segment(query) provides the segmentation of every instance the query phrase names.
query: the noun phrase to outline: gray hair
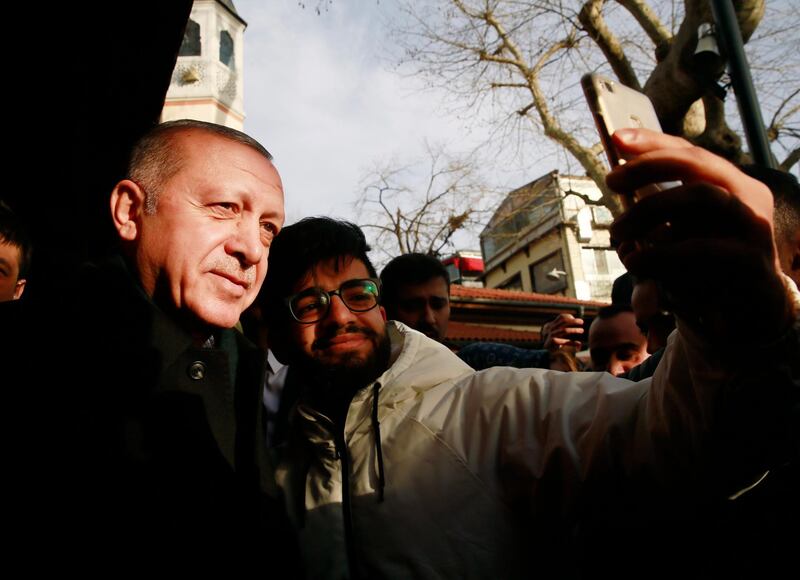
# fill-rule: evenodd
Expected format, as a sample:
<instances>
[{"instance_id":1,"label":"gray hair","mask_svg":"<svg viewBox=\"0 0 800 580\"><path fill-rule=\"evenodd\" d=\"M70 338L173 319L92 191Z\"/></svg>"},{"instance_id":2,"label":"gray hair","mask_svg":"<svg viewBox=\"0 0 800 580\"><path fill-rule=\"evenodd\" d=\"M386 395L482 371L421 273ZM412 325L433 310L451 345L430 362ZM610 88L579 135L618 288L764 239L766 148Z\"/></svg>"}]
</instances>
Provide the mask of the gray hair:
<instances>
[{"instance_id":1,"label":"gray hair","mask_svg":"<svg viewBox=\"0 0 800 580\"><path fill-rule=\"evenodd\" d=\"M156 212L158 196L161 186L182 169L185 159L179 148L174 146L173 138L178 133L185 130L198 130L208 132L244 145L256 151L271 161L272 155L259 142L242 132L225 126L192 119L183 119L163 123L155 126L138 139L132 148L127 167L127 177L145 190L145 213L151 215Z\"/></svg>"}]
</instances>

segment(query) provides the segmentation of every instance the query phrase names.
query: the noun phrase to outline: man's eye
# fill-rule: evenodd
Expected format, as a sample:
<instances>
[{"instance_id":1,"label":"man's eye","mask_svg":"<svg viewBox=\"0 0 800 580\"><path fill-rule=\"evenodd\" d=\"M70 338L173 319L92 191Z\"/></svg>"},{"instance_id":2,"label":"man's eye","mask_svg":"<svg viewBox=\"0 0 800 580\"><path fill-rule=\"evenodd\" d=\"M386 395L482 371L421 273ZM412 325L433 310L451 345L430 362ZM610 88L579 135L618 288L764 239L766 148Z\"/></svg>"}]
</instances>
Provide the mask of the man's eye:
<instances>
[{"instance_id":1,"label":"man's eye","mask_svg":"<svg viewBox=\"0 0 800 580\"><path fill-rule=\"evenodd\" d=\"M261 222L262 238L265 244L265 245L269 245L277 234L278 232L278 227L274 224L270 222Z\"/></svg>"},{"instance_id":2,"label":"man's eye","mask_svg":"<svg viewBox=\"0 0 800 580\"><path fill-rule=\"evenodd\" d=\"M295 307L295 311L297 316L302 317L306 315L310 315L319 311L324 308L324 304L321 300L308 298L299 303Z\"/></svg>"},{"instance_id":3,"label":"man's eye","mask_svg":"<svg viewBox=\"0 0 800 580\"><path fill-rule=\"evenodd\" d=\"M359 293L348 294L347 297L348 302L360 303L363 302L369 302L374 299L374 295L366 292L357 292Z\"/></svg>"},{"instance_id":4,"label":"man's eye","mask_svg":"<svg viewBox=\"0 0 800 580\"><path fill-rule=\"evenodd\" d=\"M321 303L317 302L311 302L303 305L298 308L298 313L301 315L310 313L319 310L321 307Z\"/></svg>"},{"instance_id":5,"label":"man's eye","mask_svg":"<svg viewBox=\"0 0 800 580\"><path fill-rule=\"evenodd\" d=\"M211 208L217 213L223 215L234 215L238 213L238 207L235 203L229 202L218 202L211 204Z\"/></svg>"},{"instance_id":6,"label":"man's eye","mask_svg":"<svg viewBox=\"0 0 800 580\"><path fill-rule=\"evenodd\" d=\"M435 297L430 299L430 304L431 308L435 310L439 310L447 306L448 302L447 300L439 297Z\"/></svg>"}]
</instances>

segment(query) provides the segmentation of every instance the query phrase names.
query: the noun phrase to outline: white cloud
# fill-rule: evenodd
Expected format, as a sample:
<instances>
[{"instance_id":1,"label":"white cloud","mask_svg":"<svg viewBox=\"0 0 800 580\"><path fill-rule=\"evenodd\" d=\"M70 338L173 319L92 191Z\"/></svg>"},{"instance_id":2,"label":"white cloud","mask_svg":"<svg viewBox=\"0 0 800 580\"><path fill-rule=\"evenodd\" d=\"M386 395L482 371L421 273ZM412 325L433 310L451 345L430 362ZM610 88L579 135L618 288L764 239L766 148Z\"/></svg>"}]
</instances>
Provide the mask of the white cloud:
<instances>
[{"instance_id":1,"label":"white cloud","mask_svg":"<svg viewBox=\"0 0 800 580\"><path fill-rule=\"evenodd\" d=\"M288 222L292 222L306 216L323 214L356 219L353 203L358 194L358 183L364 172L375 160L393 157L408 160L423 153L423 139L459 145L466 149L476 144L475 135L469 135L464 122L441 111L439 95L418 91L414 81L391 71L381 59L391 48L384 22L394 8L386 2L336 0L319 16L311 6L303 10L295 0L236 0L237 10L248 23L245 33L245 130L261 141L274 155L286 189Z\"/></svg>"}]
</instances>

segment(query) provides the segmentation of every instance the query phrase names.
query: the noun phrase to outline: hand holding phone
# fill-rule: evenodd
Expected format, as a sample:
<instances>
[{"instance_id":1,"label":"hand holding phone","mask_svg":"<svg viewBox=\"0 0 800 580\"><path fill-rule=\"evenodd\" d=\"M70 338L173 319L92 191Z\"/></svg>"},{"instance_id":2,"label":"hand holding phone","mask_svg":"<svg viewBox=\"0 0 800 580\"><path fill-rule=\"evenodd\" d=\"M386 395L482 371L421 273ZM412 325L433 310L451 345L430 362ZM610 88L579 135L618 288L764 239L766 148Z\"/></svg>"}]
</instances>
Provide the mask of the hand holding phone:
<instances>
[{"instance_id":1,"label":"hand holding phone","mask_svg":"<svg viewBox=\"0 0 800 580\"><path fill-rule=\"evenodd\" d=\"M654 131L663 132L651 101L646 95L609 78L596 74L587 74L582 77L581 83L611 168L625 163L630 157L618 150L611 137L616 130L628 128L646 128ZM623 197L623 204L627 208L639 197L655 191L676 187L681 182L666 182L653 184Z\"/></svg>"}]
</instances>

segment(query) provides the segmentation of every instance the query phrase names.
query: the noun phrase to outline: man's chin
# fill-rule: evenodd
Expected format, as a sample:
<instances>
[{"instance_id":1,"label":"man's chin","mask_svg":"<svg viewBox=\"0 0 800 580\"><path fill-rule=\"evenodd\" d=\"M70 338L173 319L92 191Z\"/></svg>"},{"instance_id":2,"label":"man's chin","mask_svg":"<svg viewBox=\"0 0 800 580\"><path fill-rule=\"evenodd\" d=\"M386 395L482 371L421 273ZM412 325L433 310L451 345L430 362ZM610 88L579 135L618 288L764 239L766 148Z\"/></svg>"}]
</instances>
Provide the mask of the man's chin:
<instances>
[{"instance_id":1,"label":"man's chin","mask_svg":"<svg viewBox=\"0 0 800 580\"><path fill-rule=\"evenodd\" d=\"M193 314L199 321L208 326L216 328L232 328L239 322L241 315L245 308L246 301L244 298L236 300L217 299L204 300L197 304L187 303L187 305Z\"/></svg>"},{"instance_id":2,"label":"man's chin","mask_svg":"<svg viewBox=\"0 0 800 580\"><path fill-rule=\"evenodd\" d=\"M388 336L384 334L384 338L375 343L370 342L371 348L347 351L338 353L327 349L321 349L312 356L299 352L296 359L289 364L296 364L298 368L321 386L326 384L330 386L347 386L359 388L378 378L388 367L390 349Z\"/></svg>"}]
</instances>

